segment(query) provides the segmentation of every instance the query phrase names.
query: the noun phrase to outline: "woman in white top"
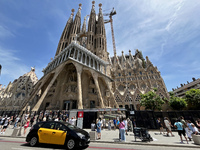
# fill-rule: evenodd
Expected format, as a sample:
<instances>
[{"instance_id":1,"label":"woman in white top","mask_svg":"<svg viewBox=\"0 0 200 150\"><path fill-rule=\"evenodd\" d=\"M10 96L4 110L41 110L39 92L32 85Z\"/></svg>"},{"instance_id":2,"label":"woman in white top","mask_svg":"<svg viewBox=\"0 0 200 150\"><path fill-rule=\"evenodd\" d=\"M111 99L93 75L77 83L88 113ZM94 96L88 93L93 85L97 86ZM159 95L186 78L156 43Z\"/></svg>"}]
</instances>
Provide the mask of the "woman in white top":
<instances>
[{"instance_id":1,"label":"woman in white top","mask_svg":"<svg viewBox=\"0 0 200 150\"><path fill-rule=\"evenodd\" d=\"M192 130L193 134L198 135L200 134L200 132L199 132L197 127L192 123L191 126L192 126Z\"/></svg>"},{"instance_id":2,"label":"woman in white top","mask_svg":"<svg viewBox=\"0 0 200 150\"><path fill-rule=\"evenodd\" d=\"M125 125L125 129L126 135L128 135L127 131L128 129L128 125L127 127L128 123L127 125L127 119L124 119L123 121Z\"/></svg>"}]
</instances>

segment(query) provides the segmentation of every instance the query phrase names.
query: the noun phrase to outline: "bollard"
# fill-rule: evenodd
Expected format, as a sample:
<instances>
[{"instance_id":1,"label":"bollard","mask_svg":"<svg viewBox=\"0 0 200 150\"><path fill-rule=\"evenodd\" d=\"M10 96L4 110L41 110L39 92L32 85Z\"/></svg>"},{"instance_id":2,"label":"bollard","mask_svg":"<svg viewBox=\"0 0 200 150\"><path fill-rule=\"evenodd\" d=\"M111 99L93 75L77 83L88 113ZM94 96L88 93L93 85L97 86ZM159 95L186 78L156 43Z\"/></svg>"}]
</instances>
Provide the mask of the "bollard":
<instances>
[{"instance_id":1,"label":"bollard","mask_svg":"<svg viewBox=\"0 0 200 150\"><path fill-rule=\"evenodd\" d=\"M96 140L96 131L91 131L89 132L90 138L90 140Z\"/></svg>"},{"instance_id":2,"label":"bollard","mask_svg":"<svg viewBox=\"0 0 200 150\"><path fill-rule=\"evenodd\" d=\"M19 130L18 128L15 128L12 133L11 137L16 137Z\"/></svg>"}]
</instances>

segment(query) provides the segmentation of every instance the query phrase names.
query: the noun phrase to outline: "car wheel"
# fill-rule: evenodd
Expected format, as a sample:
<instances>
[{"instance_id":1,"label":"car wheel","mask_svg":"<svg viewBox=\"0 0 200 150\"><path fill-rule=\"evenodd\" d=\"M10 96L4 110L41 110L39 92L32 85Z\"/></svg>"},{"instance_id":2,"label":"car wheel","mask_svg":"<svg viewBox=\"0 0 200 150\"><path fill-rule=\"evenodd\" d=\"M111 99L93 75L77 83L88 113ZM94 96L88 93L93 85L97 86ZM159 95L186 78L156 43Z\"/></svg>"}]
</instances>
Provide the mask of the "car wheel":
<instances>
[{"instance_id":1,"label":"car wheel","mask_svg":"<svg viewBox=\"0 0 200 150\"><path fill-rule=\"evenodd\" d=\"M30 143L29 141L30 146L34 147L35 146L38 144L38 138L35 136L33 136L30 141Z\"/></svg>"},{"instance_id":2,"label":"car wheel","mask_svg":"<svg viewBox=\"0 0 200 150\"><path fill-rule=\"evenodd\" d=\"M69 139L66 144L68 150L70 150L74 149L75 145L75 143L74 139Z\"/></svg>"}]
</instances>

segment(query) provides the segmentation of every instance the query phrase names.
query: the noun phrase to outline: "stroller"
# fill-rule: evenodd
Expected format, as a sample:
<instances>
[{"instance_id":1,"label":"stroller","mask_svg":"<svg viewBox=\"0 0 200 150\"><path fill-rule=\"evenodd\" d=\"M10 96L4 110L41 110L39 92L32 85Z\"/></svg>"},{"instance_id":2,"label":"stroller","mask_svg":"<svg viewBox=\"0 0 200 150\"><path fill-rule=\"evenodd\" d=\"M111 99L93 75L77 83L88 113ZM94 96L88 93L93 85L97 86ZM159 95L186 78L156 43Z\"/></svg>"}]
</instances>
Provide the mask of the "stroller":
<instances>
[{"instance_id":1,"label":"stroller","mask_svg":"<svg viewBox=\"0 0 200 150\"><path fill-rule=\"evenodd\" d=\"M150 141L148 142L152 141L153 141L153 140L149 133L148 134L148 130L145 128L139 127L135 127L133 130L134 135L135 139L136 142L136 138L138 138L142 140L143 142Z\"/></svg>"}]
</instances>

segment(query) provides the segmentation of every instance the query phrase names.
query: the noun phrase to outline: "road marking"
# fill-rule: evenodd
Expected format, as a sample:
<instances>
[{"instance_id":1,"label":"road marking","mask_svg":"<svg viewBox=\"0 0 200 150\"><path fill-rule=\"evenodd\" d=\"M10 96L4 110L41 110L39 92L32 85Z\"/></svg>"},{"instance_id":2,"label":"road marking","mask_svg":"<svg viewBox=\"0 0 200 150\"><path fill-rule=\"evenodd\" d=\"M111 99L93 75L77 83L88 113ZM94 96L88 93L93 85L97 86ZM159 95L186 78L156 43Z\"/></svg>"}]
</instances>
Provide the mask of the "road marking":
<instances>
[{"instance_id":1,"label":"road marking","mask_svg":"<svg viewBox=\"0 0 200 150\"><path fill-rule=\"evenodd\" d=\"M107 149L112 150L110 149L117 150L137 150L135 149L131 149L123 148L119 148L105 147L96 147L90 146L87 148L100 149L105 149L106 150Z\"/></svg>"},{"instance_id":2,"label":"road marking","mask_svg":"<svg viewBox=\"0 0 200 150\"><path fill-rule=\"evenodd\" d=\"M0 140L0 142L4 142L13 143L28 143L26 142L14 141L8 141Z\"/></svg>"},{"instance_id":3,"label":"road marking","mask_svg":"<svg viewBox=\"0 0 200 150\"><path fill-rule=\"evenodd\" d=\"M29 149L17 148L12 147L12 149L23 150L32 150L34 149Z\"/></svg>"}]
</instances>

